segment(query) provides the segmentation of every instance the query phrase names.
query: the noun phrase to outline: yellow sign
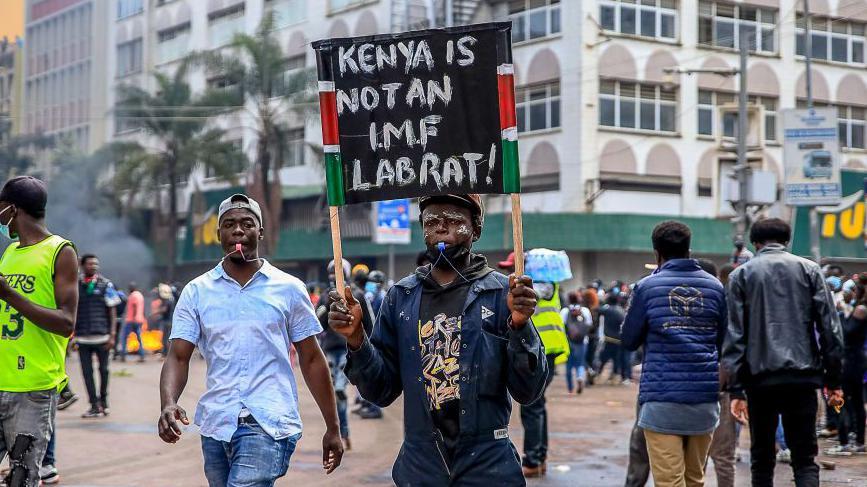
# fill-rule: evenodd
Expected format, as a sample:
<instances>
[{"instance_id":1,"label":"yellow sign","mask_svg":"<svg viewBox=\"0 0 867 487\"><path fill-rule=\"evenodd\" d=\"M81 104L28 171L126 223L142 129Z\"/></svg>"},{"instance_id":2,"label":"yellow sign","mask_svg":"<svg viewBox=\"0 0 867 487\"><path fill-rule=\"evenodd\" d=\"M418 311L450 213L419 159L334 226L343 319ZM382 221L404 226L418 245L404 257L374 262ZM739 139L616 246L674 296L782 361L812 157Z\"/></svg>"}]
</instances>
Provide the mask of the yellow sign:
<instances>
[{"instance_id":1,"label":"yellow sign","mask_svg":"<svg viewBox=\"0 0 867 487\"><path fill-rule=\"evenodd\" d=\"M863 191L859 191L858 193L845 197L843 203L838 207L834 209L835 213L826 213L823 218L821 229L821 234L823 238L833 238L837 236L850 240L854 240L863 239L865 235L865 224L867 224L867 213L863 199Z\"/></svg>"},{"instance_id":2,"label":"yellow sign","mask_svg":"<svg viewBox=\"0 0 867 487\"><path fill-rule=\"evenodd\" d=\"M211 213L202 223L193 227L194 237L194 246L211 245L219 245L217 230L218 228L218 221L216 213Z\"/></svg>"}]
</instances>

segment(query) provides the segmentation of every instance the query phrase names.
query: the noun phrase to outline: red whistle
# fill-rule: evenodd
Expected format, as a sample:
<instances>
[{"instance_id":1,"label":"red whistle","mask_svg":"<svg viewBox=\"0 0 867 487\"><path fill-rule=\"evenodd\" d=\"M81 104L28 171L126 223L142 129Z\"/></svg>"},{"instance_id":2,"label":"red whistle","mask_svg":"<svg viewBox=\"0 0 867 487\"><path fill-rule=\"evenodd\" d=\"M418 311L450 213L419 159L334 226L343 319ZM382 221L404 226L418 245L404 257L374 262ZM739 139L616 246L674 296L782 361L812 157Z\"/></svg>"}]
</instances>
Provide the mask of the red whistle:
<instances>
[{"instance_id":1,"label":"red whistle","mask_svg":"<svg viewBox=\"0 0 867 487\"><path fill-rule=\"evenodd\" d=\"M242 245L241 243L237 243L236 245L235 243L235 251L240 253L244 253L242 251Z\"/></svg>"}]
</instances>

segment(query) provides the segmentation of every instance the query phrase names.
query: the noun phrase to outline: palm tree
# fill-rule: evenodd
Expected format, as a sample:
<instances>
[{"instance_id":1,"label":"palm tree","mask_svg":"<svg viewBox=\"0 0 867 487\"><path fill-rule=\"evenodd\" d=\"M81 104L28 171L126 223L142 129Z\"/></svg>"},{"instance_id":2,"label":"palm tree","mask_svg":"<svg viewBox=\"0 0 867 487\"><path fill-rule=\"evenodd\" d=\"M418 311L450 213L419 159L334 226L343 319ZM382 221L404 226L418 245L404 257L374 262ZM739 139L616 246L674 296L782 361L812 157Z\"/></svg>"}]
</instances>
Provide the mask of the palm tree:
<instances>
[{"instance_id":1,"label":"palm tree","mask_svg":"<svg viewBox=\"0 0 867 487\"><path fill-rule=\"evenodd\" d=\"M275 33L273 12L265 14L255 34L236 33L228 46L220 51L194 52L187 58L190 62L203 66L212 73L217 73L237 82L255 121L255 130L257 142L252 182L248 182L251 192L264 203L264 214L267 248L276 248L282 204L281 184L279 172L283 166L289 151L288 138L289 127L287 121L288 115L316 109L313 92L309 88L314 80L311 70L302 70L287 77L287 55L283 50Z\"/></svg>"},{"instance_id":2,"label":"palm tree","mask_svg":"<svg viewBox=\"0 0 867 487\"><path fill-rule=\"evenodd\" d=\"M198 96L194 96L186 80L189 64L182 62L172 76L157 72L153 75L157 84L156 94L152 94L138 87L126 85L119 87L115 116L135 121L154 139L155 146L143 147L137 143L121 143L113 145L116 161L114 178L116 190L126 194L127 208L140 191L160 195L167 188L169 201L167 255L168 259L167 278L173 280L176 263L176 239L178 227L178 187L198 165L210 168L219 178L231 180L241 167L246 167L244 154L233 142L225 140L225 130L210 126L209 122L216 113L237 106L241 99L237 91L225 90L208 90Z\"/></svg>"}]
</instances>

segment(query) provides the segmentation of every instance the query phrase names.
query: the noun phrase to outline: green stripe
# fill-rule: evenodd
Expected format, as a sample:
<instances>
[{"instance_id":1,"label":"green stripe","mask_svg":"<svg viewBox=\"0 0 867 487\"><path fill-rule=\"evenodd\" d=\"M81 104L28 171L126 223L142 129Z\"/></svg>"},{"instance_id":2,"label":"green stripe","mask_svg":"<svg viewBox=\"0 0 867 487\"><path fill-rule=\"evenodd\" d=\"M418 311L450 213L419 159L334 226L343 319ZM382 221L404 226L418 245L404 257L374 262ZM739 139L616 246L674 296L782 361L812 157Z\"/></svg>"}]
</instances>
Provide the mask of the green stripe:
<instances>
[{"instance_id":1,"label":"green stripe","mask_svg":"<svg viewBox=\"0 0 867 487\"><path fill-rule=\"evenodd\" d=\"M325 153L326 173L328 206L341 206L345 204L345 198L343 176L343 168L340 153Z\"/></svg>"},{"instance_id":2,"label":"green stripe","mask_svg":"<svg viewBox=\"0 0 867 487\"><path fill-rule=\"evenodd\" d=\"M517 141L502 140L503 164L503 192L508 194L521 192L520 185L520 174Z\"/></svg>"}]
</instances>

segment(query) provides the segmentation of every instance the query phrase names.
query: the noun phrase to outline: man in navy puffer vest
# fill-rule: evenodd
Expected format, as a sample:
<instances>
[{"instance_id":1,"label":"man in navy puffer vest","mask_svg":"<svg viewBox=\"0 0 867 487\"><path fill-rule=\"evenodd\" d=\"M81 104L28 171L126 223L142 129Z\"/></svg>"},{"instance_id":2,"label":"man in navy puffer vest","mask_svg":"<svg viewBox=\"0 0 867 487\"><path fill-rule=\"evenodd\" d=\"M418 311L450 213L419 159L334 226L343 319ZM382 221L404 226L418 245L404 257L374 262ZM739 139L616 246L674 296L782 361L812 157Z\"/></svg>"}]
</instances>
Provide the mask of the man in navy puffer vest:
<instances>
[{"instance_id":1,"label":"man in navy puffer vest","mask_svg":"<svg viewBox=\"0 0 867 487\"><path fill-rule=\"evenodd\" d=\"M676 221L666 221L656 226L651 236L658 267L654 273L635 285L621 334L622 345L632 351L643 345L645 350L639 392L639 425L644 429L654 483L658 486L701 486L704 482L704 469L713 432L719 421L719 384L718 359L727 321L724 289L718 280L701 269L697 261L689 258L691 232L688 226Z\"/></svg>"}]
</instances>

